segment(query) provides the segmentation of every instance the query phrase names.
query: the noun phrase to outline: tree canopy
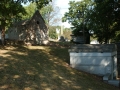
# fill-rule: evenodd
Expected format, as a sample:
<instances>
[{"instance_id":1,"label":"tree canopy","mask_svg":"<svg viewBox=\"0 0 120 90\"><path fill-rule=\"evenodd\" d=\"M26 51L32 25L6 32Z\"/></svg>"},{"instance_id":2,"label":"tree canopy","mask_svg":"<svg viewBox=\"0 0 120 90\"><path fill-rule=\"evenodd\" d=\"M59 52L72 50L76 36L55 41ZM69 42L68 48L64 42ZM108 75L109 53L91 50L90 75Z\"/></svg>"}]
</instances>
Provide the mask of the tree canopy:
<instances>
[{"instance_id":1,"label":"tree canopy","mask_svg":"<svg viewBox=\"0 0 120 90\"><path fill-rule=\"evenodd\" d=\"M49 3L49 2L53 0L1 0L0 3L0 10L1 8L0 13L0 26L2 33L2 37L1 37L3 40L4 42L5 32L5 27L11 24L11 22L13 22L19 19L20 19L23 14L26 14L25 10L22 5L23 2L24 4L29 2L36 3L38 9L42 8L43 7Z\"/></svg>"},{"instance_id":2,"label":"tree canopy","mask_svg":"<svg viewBox=\"0 0 120 90\"><path fill-rule=\"evenodd\" d=\"M117 16L120 15L120 11L118 10L116 10L116 6L115 6L118 2L113 1L115 0L103 0L99 1L101 0L96 0L94 6L93 11L92 9L91 14L89 14L91 20L91 24L89 25L92 30L94 30L95 35L98 39L99 43L100 42L108 43L110 39L111 40L114 40L117 36L116 37L116 32L120 30L120 27L117 27L120 25L118 24L120 21L120 17ZM119 9L119 5L118 3L118 7Z\"/></svg>"},{"instance_id":3,"label":"tree canopy","mask_svg":"<svg viewBox=\"0 0 120 90\"><path fill-rule=\"evenodd\" d=\"M24 7L23 9L22 3L24 3L24 4L28 2L35 2L37 6L37 8L42 8L43 7L51 1L52 0L1 0L0 3L0 7L1 9L0 14L0 18L1 26L4 26L8 23L12 21L14 20L12 19L16 19L19 18L24 14L26 13Z\"/></svg>"},{"instance_id":4,"label":"tree canopy","mask_svg":"<svg viewBox=\"0 0 120 90\"><path fill-rule=\"evenodd\" d=\"M120 38L120 25L119 27L120 21L120 4L118 0L83 0L78 2L72 1L69 2L70 7L69 8L69 12L66 12L63 18L62 17L63 21L67 21L73 25L74 26L73 31L74 34L79 34L80 31L86 30L94 32L94 36L97 38L100 43L107 43L110 41L108 40L118 41Z\"/></svg>"}]
</instances>

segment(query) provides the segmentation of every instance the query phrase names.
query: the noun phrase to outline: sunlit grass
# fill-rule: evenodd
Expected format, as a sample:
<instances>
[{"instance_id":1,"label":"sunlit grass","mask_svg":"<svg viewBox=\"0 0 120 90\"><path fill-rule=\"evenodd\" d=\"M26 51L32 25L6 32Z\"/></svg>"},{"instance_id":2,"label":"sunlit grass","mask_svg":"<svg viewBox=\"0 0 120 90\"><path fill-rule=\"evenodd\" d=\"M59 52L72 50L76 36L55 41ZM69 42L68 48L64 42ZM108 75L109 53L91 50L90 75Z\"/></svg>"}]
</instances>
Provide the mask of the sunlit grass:
<instances>
[{"instance_id":1,"label":"sunlit grass","mask_svg":"<svg viewBox=\"0 0 120 90\"><path fill-rule=\"evenodd\" d=\"M13 46L5 47L0 49L0 90L119 90L118 88L111 85L109 85L103 82L100 78L93 75L78 71L74 69L69 66L69 57L68 48L70 48L66 44L62 43L60 45L56 43L54 44L56 45L48 46L17 46L11 47Z\"/></svg>"}]
</instances>

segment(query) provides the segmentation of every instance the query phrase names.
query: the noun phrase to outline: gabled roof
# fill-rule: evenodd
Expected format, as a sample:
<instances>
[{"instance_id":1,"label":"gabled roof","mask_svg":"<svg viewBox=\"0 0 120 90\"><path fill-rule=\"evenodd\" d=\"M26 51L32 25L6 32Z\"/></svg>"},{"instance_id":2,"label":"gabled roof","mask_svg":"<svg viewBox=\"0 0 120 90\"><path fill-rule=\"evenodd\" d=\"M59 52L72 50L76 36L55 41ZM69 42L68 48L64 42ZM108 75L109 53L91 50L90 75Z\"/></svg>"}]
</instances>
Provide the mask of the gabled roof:
<instances>
[{"instance_id":1,"label":"gabled roof","mask_svg":"<svg viewBox=\"0 0 120 90\"><path fill-rule=\"evenodd\" d=\"M45 25L45 22L43 18L39 12L40 11L36 10L32 17L30 18L32 19L23 20L20 21L14 24L14 26L26 25L30 23L31 20L32 20L37 16L39 16L42 20L42 21Z\"/></svg>"},{"instance_id":2,"label":"gabled roof","mask_svg":"<svg viewBox=\"0 0 120 90\"><path fill-rule=\"evenodd\" d=\"M36 15L40 17L45 24L45 22L43 18L38 10L37 9L31 18L31 21L35 16L36 18Z\"/></svg>"}]
</instances>

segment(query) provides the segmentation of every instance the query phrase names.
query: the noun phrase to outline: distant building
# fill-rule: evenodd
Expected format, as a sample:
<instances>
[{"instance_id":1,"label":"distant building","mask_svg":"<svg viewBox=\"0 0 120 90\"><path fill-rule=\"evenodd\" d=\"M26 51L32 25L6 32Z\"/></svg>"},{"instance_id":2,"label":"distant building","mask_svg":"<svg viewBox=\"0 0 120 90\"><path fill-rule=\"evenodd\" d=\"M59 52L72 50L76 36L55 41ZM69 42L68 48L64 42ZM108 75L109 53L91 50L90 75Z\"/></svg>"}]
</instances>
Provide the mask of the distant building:
<instances>
[{"instance_id":1,"label":"distant building","mask_svg":"<svg viewBox=\"0 0 120 90\"><path fill-rule=\"evenodd\" d=\"M38 10L34 13L34 14L30 20L24 20L16 23L11 27L8 29L8 37L10 40L23 41L25 43L29 43L33 45L39 44L43 44L44 41L49 39L48 38L47 32L48 30L44 20Z\"/></svg>"},{"instance_id":2,"label":"distant building","mask_svg":"<svg viewBox=\"0 0 120 90\"><path fill-rule=\"evenodd\" d=\"M94 40L89 43L91 44L98 44L100 43L96 40Z\"/></svg>"},{"instance_id":3,"label":"distant building","mask_svg":"<svg viewBox=\"0 0 120 90\"><path fill-rule=\"evenodd\" d=\"M71 37L72 37L72 41L77 44L90 44L90 34L87 32L86 31L84 36L82 31L81 33L80 31L81 34L76 36L72 34Z\"/></svg>"}]
</instances>

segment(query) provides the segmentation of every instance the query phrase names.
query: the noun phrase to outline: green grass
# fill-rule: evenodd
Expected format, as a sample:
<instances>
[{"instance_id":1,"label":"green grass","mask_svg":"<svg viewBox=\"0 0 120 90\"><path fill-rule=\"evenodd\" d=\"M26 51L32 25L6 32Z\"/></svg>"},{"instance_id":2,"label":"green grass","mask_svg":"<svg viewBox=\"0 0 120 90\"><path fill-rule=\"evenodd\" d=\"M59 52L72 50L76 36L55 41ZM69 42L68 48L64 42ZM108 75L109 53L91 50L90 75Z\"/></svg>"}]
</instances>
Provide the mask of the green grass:
<instances>
[{"instance_id":1,"label":"green grass","mask_svg":"<svg viewBox=\"0 0 120 90\"><path fill-rule=\"evenodd\" d=\"M109 85L103 82L101 78L87 73L76 70L70 67L68 63L69 63L69 59L68 46L61 44L63 45L43 46L16 46L0 47L0 90L118 90L120 89L114 86L110 85Z\"/></svg>"}]
</instances>

